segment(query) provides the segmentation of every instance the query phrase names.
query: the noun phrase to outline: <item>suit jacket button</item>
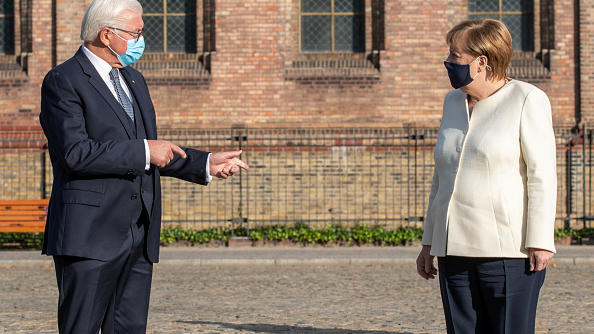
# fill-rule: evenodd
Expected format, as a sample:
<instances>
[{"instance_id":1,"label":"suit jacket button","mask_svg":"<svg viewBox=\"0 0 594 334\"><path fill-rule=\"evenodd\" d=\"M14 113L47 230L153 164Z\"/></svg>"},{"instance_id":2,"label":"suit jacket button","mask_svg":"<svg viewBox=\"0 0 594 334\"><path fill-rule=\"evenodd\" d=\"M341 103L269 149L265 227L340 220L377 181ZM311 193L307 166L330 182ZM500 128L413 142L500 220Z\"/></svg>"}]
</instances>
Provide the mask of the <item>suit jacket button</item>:
<instances>
[{"instance_id":1,"label":"suit jacket button","mask_svg":"<svg viewBox=\"0 0 594 334\"><path fill-rule=\"evenodd\" d=\"M136 200L138 196L138 194L134 194L131 196L131 200Z\"/></svg>"}]
</instances>

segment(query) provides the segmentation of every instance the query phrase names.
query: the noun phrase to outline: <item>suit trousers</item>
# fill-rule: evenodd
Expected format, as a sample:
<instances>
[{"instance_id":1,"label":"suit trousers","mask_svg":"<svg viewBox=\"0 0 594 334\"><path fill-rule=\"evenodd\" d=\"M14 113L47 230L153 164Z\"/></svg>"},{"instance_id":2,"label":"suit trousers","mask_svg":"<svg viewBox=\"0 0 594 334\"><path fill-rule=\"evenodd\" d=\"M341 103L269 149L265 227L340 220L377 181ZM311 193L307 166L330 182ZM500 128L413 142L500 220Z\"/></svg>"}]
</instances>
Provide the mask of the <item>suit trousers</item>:
<instances>
[{"instance_id":1,"label":"suit trousers","mask_svg":"<svg viewBox=\"0 0 594 334\"><path fill-rule=\"evenodd\" d=\"M545 278L545 271L533 272L529 271L529 260L525 258L478 258L447 256L438 258L440 288L448 334L468 334L472 333L489 334L529 334L535 332L535 318L539 293Z\"/></svg>"},{"instance_id":2,"label":"suit trousers","mask_svg":"<svg viewBox=\"0 0 594 334\"><path fill-rule=\"evenodd\" d=\"M58 310L58 327L60 333L95 334L101 329L101 334L124 333L145 333L147 320L153 265L147 258L145 250L146 239L145 237L148 226L148 215L144 209L137 224L131 224L128 237L118 252L116 257L108 261L68 256L54 256L54 260L59 293Z\"/></svg>"}]
</instances>

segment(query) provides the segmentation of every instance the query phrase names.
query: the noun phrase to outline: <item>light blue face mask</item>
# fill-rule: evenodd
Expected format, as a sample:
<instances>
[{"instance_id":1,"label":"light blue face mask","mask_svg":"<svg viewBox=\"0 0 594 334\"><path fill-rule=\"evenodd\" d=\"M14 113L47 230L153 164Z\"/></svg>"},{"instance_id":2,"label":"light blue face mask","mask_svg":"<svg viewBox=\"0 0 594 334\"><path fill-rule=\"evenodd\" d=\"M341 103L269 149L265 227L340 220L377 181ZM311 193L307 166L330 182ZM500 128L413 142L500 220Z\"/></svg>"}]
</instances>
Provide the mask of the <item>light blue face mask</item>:
<instances>
[{"instance_id":1,"label":"light blue face mask","mask_svg":"<svg viewBox=\"0 0 594 334\"><path fill-rule=\"evenodd\" d=\"M115 35L121 39L127 42L127 46L125 54L117 54L112 48L108 46L108 47L117 57L120 63L125 67L134 63L140 59L144 51L145 47L144 37L142 35L138 38L135 38L127 40L118 35L115 31L111 30Z\"/></svg>"}]
</instances>

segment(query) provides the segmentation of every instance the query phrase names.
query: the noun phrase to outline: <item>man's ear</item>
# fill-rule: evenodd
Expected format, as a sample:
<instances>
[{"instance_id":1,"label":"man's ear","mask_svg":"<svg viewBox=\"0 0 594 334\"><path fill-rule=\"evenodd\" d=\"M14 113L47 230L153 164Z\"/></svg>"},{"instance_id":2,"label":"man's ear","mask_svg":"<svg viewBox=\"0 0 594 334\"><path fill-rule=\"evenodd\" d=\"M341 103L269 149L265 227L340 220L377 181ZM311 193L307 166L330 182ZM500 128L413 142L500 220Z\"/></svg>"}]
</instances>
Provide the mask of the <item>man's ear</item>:
<instances>
[{"instance_id":1,"label":"man's ear","mask_svg":"<svg viewBox=\"0 0 594 334\"><path fill-rule=\"evenodd\" d=\"M110 46L111 43L109 37L110 32L109 28L105 27L101 29L98 35L98 40L105 46Z\"/></svg>"}]
</instances>

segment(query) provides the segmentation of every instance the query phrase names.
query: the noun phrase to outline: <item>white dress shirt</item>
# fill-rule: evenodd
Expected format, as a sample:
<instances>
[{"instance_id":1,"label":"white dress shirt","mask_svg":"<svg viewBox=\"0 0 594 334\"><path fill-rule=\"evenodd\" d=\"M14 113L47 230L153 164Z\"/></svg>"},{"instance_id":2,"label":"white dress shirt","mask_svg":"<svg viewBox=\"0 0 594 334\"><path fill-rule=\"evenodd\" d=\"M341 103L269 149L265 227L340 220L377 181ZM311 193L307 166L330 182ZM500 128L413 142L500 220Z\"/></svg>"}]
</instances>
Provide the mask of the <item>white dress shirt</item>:
<instances>
[{"instance_id":1,"label":"white dress shirt","mask_svg":"<svg viewBox=\"0 0 594 334\"><path fill-rule=\"evenodd\" d=\"M556 170L556 147L553 129L550 103L545 93L533 85L512 79L495 93L476 103L469 120L467 95L459 89L449 92L445 99L443 114L434 154L435 168L426 217L422 244L431 246L431 255L437 256L496 257L527 258L528 248L538 248L555 252L554 233L557 187Z\"/></svg>"},{"instance_id":2,"label":"white dress shirt","mask_svg":"<svg viewBox=\"0 0 594 334\"><path fill-rule=\"evenodd\" d=\"M109 76L110 71L112 70L112 66L104 60L96 55L83 45L82 46L82 50L99 74L113 95L115 99L119 101L117 95L115 88ZM145 170L150 169L150 152L147 139L144 139L145 153ZM119 77L120 83L130 101L134 101L132 98L130 90L126 82L119 72ZM209 167L210 153L206 162L207 182L211 182L212 178L209 172Z\"/></svg>"}]
</instances>

